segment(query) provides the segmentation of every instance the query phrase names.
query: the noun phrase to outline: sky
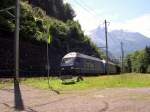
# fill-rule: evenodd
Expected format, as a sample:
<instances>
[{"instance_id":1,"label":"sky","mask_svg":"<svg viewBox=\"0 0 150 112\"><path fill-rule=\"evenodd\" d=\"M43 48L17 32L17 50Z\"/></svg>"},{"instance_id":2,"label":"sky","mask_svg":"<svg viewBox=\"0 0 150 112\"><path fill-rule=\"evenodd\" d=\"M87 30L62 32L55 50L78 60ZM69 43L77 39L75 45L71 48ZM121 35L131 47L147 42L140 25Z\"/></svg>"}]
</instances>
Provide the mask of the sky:
<instances>
[{"instance_id":1,"label":"sky","mask_svg":"<svg viewBox=\"0 0 150 112\"><path fill-rule=\"evenodd\" d=\"M63 0L66 2L70 3L73 8L75 11L76 15L75 20L78 20L80 23L85 33L87 34L91 31L100 26L101 27L105 26L104 25L104 20L106 19L109 23L108 29L109 31L114 30L125 30L129 31L138 32L150 38L150 0Z\"/></svg>"}]
</instances>

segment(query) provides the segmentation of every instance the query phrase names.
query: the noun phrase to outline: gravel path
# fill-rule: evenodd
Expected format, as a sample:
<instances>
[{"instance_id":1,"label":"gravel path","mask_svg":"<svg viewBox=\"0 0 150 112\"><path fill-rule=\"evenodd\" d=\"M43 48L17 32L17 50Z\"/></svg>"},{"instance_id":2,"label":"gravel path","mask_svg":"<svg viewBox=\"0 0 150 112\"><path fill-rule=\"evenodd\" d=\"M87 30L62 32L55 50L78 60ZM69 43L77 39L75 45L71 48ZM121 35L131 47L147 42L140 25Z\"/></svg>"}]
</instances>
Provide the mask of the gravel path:
<instances>
[{"instance_id":1,"label":"gravel path","mask_svg":"<svg viewBox=\"0 0 150 112\"><path fill-rule=\"evenodd\" d=\"M17 95L17 99L19 97L21 98L19 100L14 99L14 89L12 88L5 88L0 90L0 111L3 112L14 112L15 110L15 104L20 106L21 105L23 107L19 109L21 110L25 110L21 112L150 112L150 88L140 88L132 89L124 88L110 89L94 90L78 92L67 93L61 94L59 95L51 91L45 90L33 89L35 88L28 87L24 85L20 85L20 95ZM20 103L15 103L18 102Z\"/></svg>"}]
</instances>

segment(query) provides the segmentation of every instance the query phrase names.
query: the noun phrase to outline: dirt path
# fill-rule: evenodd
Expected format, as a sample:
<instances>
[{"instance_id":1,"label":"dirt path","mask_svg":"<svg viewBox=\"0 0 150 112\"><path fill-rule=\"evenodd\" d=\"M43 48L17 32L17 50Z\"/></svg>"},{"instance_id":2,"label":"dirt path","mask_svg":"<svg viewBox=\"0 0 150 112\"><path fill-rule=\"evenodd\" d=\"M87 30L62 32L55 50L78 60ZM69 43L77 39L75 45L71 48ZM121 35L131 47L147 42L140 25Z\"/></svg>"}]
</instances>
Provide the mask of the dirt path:
<instances>
[{"instance_id":1,"label":"dirt path","mask_svg":"<svg viewBox=\"0 0 150 112\"><path fill-rule=\"evenodd\" d=\"M95 90L80 92L75 92L67 94L68 93L58 95L52 91L35 89L28 87L24 85L20 85L20 93L21 95L16 97L20 97L20 100L23 100L17 105L22 105L23 112L150 112L150 88L144 88L130 89L126 88L122 89L111 89ZM0 111L3 112L13 112L15 107L14 105L15 105L18 100L14 99L14 89L9 88L5 88L0 90Z\"/></svg>"}]
</instances>

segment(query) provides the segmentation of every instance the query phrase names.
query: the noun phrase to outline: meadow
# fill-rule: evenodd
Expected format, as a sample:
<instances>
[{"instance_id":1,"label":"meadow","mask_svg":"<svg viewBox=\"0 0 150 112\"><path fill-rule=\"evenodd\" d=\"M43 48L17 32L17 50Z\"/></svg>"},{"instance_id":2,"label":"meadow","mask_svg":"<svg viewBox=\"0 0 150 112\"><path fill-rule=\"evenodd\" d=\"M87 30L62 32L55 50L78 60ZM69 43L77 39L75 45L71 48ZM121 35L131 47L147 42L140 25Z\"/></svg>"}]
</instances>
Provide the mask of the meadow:
<instances>
[{"instance_id":1,"label":"meadow","mask_svg":"<svg viewBox=\"0 0 150 112\"><path fill-rule=\"evenodd\" d=\"M60 79L56 78L50 78L49 83L51 88L52 88L59 91L71 91L82 90L95 89L112 88L133 88L146 87L150 87L150 74L142 74L133 73L129 74L113 75L98 76L96 77L82 77L85 79L82 81L69 84L62 84L62 81ZM34 88L45 89L49 89L48 81L47 78L29 78L22 81L20 82L23 84L34 87Z\"/></svg>"},{"instance_id":2,"label":"meadow","mask_svg":"<svg viewBox=\"0 0 150 112\"><path fill-rule=\"evenodd\" d=\"M54 77L50 77L49 80L49 86L48 83L48 78L44 77L38 78L25 78L21 79L20 83L24 85L25 85L40 89L49 89L49 87L59 91L71 91L82 90L95 89L112 88L135 88L146 87L150 87L150 74L145 74L132 73L128 74L112 75L97 76L89 77L83 77L84 80L79 82L76 82L76 77L74 77L75 83L70 83L62 84L62 80L61 80L58 78ZM9 86L13 86L13 82L11 78L10 81L4 82L3 83L0 79L0 89Z\"/></svg>"}]
</instances>

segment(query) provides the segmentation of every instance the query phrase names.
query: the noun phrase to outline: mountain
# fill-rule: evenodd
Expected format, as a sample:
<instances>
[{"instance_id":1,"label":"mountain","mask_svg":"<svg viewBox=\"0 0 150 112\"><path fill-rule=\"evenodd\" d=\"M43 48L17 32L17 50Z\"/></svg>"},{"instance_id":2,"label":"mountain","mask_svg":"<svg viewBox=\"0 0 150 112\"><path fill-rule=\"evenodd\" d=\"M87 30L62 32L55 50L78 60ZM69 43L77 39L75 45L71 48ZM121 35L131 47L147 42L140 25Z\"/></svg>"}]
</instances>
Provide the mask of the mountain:
<instances>
[{"instance_id":1,"label":"mountain","mask_svg":"<svg viewBox=\"0 0 150 112\"><path fill-rule=\"evenodd\" d=\"M110 54L111 54L116 57L120 57L121 55L121 42L123 42L123 46L125 54L126 55L135 51L143 49L147 46L150 46L150 38L147 37L137 32L130 32L122 30L114 30L110 32L108 32L108 46ZM95 43L96 43L97 46L101 47L105 47L105 29L100 27L98 27L98 28L92 31L91 31L89 36L90 36L92 41Z\"/></svg>"}]
</instances>

